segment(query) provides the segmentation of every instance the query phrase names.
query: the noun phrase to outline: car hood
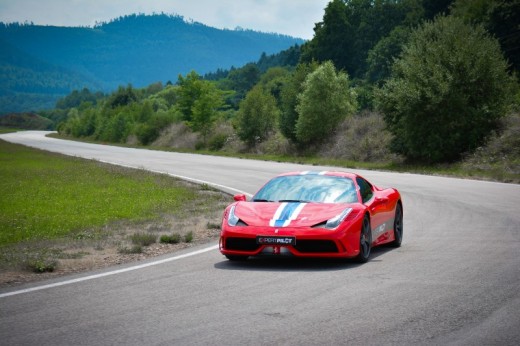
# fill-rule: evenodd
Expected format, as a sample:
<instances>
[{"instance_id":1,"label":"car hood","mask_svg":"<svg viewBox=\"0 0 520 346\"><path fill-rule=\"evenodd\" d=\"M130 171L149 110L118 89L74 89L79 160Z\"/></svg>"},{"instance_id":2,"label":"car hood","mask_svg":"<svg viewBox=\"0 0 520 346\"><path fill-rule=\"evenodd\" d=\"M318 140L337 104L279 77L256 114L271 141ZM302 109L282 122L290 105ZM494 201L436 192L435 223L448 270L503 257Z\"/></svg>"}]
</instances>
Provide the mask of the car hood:
<instances>
[{"instance_id":1,"label":"car hood","mask_svg":"<svg viewBox=\"0 0 520 346\"><path fill-rule=\"evenodd\" d=\"M282 203L278 202L238 202L235 207L235 215L249 226L274 227L310 227L326 221L339 215L347 208L353 204L312 203L286 202Z\"/></svg>"}]
</instances>

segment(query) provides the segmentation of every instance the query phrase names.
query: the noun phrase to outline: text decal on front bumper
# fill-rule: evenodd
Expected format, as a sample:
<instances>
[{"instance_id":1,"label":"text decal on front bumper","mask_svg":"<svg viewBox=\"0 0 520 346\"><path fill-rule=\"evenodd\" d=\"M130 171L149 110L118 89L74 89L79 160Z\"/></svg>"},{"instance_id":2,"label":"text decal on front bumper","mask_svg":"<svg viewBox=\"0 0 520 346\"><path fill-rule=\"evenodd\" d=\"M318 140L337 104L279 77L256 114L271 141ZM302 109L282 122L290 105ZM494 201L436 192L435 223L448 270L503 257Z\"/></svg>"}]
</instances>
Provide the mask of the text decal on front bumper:
<instances>
[{"instance_id":1,"label":"text decal on front bumper","mask_svg":"<svg viewBox=\"0 0 520 346\"><path fill-rule=\"evenodd\" d=\"M266 245L277 245L282 246L287 245L295 245L296 241L295 237L283 237L261 236L257 236L256 239L257 244Z\"/></svg>"}]
</instances>

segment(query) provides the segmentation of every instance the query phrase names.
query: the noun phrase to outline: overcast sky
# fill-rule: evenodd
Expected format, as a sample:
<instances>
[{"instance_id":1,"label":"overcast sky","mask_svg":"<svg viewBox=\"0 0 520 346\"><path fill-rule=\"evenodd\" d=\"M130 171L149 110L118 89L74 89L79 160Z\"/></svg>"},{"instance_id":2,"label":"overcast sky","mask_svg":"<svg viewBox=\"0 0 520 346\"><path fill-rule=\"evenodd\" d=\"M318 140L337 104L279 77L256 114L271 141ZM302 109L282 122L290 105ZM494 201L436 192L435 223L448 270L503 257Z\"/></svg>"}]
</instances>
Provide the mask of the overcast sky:
<instances>
[{"instance_id":1,"label":"overcast sky","mask_svg":"<svg viewBox=\"0 0 520 346\"><path fill-rule=\"evenodd\" d=\"M273 32L311 40L313 33L314 23L322 21L324 9L330 0L0 0L0 22L8 23L15 22L31 22L40 25L75 26L92 26L97 22L110 20L125 15L135 13L143 13L148 14L157 13L178 14L189 20L193 20L213 27L232 29L239 27L265 32Z\"/></svg>"}]
</instances>

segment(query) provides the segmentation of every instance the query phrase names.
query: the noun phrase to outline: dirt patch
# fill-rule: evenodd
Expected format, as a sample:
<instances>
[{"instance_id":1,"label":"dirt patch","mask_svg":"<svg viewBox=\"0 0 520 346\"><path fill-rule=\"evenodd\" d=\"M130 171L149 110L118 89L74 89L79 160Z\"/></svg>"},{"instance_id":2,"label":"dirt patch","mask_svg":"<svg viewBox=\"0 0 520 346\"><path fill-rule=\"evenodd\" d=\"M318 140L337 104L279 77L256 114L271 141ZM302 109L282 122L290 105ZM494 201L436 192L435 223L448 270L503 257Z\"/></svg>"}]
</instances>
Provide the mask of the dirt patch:
<instances>
[{"instance_id":1,"label":"dirt patch","mask_svg":"<svg viewBox=\"0 0 520 346\"><path fill-rule=\"evenodd\" d=\"M59 259L55 270L51 272L36 273L27 268L9 269L0 270L0 287L11 287L26 283L34 282L84 272L110 267L115 267L122 264L141 261L147 259L167 254L172 254L179 250L195 246L200 244L214 242L218 240L217 234L213 234L204 238L200 237L195 241L190 243L168 244L157 243L143 248L143 252L138 254L120 254L118 247L112 247L101 250L93 248L85 248L81 250L87 252L79 258L73 258Z\"/></svg>"}]
</instances>

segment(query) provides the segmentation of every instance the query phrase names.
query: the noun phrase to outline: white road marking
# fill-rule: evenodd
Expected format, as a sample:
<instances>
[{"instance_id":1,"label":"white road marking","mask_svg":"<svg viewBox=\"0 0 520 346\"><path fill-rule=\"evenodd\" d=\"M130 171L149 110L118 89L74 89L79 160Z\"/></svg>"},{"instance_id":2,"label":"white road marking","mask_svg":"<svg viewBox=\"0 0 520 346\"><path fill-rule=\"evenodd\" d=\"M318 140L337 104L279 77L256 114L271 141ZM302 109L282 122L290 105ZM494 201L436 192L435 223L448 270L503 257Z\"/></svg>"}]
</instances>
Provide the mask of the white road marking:
<instances>
[{"instance_id":1,"label":"white road marking","mask_svg":"<svg viewBox=\"0 0 520 346\"><path fill-rule=\"evenodd\" d=\"M126 268L121 269L74 279L64 281L51 284L34 287L6 293L0 294L0 298L32 292L61 286L85 281L132 271L148 267L173 261L182 259L218 249L218 245L214 245L209 247L199 250L176 256L164 259L142 264Z\"/></svg>"}]
</instances>

